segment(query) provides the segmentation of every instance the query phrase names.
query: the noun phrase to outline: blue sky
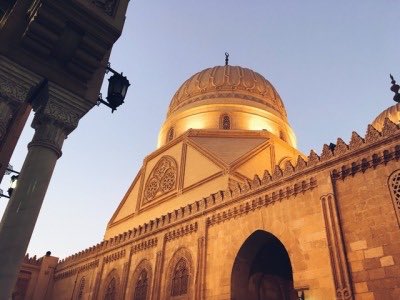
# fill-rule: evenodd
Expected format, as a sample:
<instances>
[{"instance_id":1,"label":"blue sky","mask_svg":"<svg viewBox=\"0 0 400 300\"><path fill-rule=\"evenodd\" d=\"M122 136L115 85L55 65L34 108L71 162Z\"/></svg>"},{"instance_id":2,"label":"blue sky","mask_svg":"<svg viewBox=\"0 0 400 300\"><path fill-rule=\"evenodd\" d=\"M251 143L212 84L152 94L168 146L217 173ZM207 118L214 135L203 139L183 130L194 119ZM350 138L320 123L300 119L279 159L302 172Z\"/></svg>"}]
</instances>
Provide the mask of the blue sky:
<instances>
[{"instance_id":1,"label":"blue sky","mask_svg":"<svg viewBox=\"0 0 400 300\"><path fill-rule=\"evenodd\" d=\"M399 27L400 2L395 0L367 1L268 1L262 0L240 1L147 0L130 2L123 34L114 47L110 61L113 68L126 74L131 84L125 104L112 114L105 106L95 107L81 120L79 126L64 143L63 156L59 159L28 250L30 254L44 255L47 250L62 258L84 249L101 241L108 221L134 178L145 156L156 148L158 131L165 117L170 100L177 89L191 75L205 68L223 64L225 51L230 52L230 64L248 67L264 75L276 88L285 104L290 122L297 136L298 148L306 154L312 149L320 153L324 143L336 142L338 136L348 142L353 130L363 136L369 123L383 110L393 104L389 76L390 71L400 82ZM11 161L17 171L21 168L33 133L29 120ZM4 211L7 200L0 198L0 214ZM9 178L5 177L1 186L6 191ZM106 94L107 80L102 93Z\"/></svg>"}]
</instances>

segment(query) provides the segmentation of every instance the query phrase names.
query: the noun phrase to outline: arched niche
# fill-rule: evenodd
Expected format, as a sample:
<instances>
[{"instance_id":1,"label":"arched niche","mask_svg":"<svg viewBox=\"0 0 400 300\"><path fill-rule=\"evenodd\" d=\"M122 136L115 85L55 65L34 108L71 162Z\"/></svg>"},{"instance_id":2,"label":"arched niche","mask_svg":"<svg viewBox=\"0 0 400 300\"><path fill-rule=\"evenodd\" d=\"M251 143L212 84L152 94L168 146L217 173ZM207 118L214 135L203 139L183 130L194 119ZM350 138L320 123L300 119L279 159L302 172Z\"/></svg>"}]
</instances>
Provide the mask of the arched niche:
<instances>
[{"instance_id":1,"label":"arched niche","mask_svg":"<svg viewBox=\"0 0 400 300\"><path fill-rule=\"evenodd\" d=\"M234 261L231 278L231 300L292 300L296 299L293 284L293 275L292 268L289 256L283 244L272 234L261 230L257 230L248 237L240 248Z\"/></svg>"}]
</instances>

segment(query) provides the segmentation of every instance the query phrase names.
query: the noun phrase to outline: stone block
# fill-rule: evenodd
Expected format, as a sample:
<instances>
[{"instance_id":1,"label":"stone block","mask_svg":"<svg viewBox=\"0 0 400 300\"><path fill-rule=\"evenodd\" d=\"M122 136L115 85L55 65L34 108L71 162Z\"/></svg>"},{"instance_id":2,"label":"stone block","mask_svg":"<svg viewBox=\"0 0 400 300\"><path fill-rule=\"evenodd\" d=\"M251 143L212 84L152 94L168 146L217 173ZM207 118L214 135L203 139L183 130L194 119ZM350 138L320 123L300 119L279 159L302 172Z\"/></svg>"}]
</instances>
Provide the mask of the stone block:
<instances>
[{"instance_id":1,"label":"stone block","mask_svg":"<svg viewBox=\"0 0 400 300\"><path fill-rule=\"evenodd\" d=\"M367 249L367 244L366 240L360 240L352 243L350 243L350 247L352 251L363 250L363 249Z\"/></svg>"},{"instance_id":2,"label":"stone block","mask_svg":"<svg viewBox=\"0 0 400 300\"><path fill-rule=\"evenodd\" d=\"M385 277L385 272L384 268L379 268L377 269L369 270L368 273L370 279L373 280L377 279L381 279Z\"/></svg>"},{"instance_id":3,"label":"stone block","mask_svg":"<svg viewBox=\"0 0 400 300\"><path fill-rule=\"evenodd\" d=\"M381 247L376 247L364 251L365 258L383 257L383 248Z\"/></svg>"},{"instance_id":4,"label":"stone block","mask_svg":"<svg viewBox=\"0 0 400 300\"><path fill-rule=\"evenodd\" d=\"M366 282L358 282L360 283L355 283L354 288L356 294L368 292L368 287Z\"/></svg>"},{"instance_id":5,"label":"stone block","mask_svg":"<svg viewBox=\"0 0 400 300\"><path fill-rule=\"evenodd\" d=\"M372 292L369 292L367 293L356 294L355 296L355 300L375 300L374 293Z\"/></svg>"},{"instance_id":6,"label":"stone block","mask_svg":"<svg viewBox=\"0 0 400 300\"><path fill-rule=\"evenodd\" d=\"M364 251L362 250L358 250L356 251L352 251L348 253L347 257L349 262L363 260L364 258Z\"/></svg>"},{"instance_id":7,"label":"stone block","mask_svg":"<svg viewBox=\"0 0 400 300\"><path fill-rule=\"evenodd\" d=\"M361 271L353 273L353 280L354 282L358 282L367 281L369 279L369 275L367 271Z\"/></svg>"},{"instance_id":8,"label":"stone block","mask_svg":"<svg viewBox=\"0 0 400 300\"><path fill-rule=\"evenodd\" d=\"M354 261L350 263L351 268L352 272L356 272L364 270L364 268L363 261Z\"/></svg>"},{"instance_id":9,"label":"stone block","mask_svg":"<svg viewBox=\"0 0 400 300\"><path fill-rule=\"evenodd\" d=\"M393 256L385 256L380 258L380 262L382 267L390 266L394 265L394 263Z\"/></svg>"}]
</instances>

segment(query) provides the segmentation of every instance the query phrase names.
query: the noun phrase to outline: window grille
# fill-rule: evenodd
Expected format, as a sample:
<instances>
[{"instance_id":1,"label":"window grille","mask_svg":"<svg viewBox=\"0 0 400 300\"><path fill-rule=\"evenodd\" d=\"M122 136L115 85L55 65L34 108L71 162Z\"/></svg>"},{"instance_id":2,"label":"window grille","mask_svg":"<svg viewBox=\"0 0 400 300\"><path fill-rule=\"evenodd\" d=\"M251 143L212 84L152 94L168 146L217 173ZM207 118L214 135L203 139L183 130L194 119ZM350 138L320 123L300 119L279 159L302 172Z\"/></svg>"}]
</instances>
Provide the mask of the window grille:
<instances>
[{"instance_id":1,"label":"window grille","mask_svg":"<svg viewBox=\"0 0 400 300\"><path fill-rule=\"evenodd\" d=\"M134 300L146 300L147 293L148 287L148 275L146 270L142 270L136 283L134 295Z\"/></svg>"},{"instance_id":2,"label":"window grille","mask_svg":"<svg viewBox=\"0 0 400 300\"><path fill-rule=\"evenodd\" d=\"M187 294L188 290L189 278L189 269L188 271L186 260L183 258L178 261L178 262L174 270L173 274L171 290L171 296L178 296Z\"/></svg>"},{"instance_id":3,"label":"window grille","mask_svg":"<svg viewBox=\"0 0 400 300\"><path fill-rule=\"evenodd\" d=\"M225 114L221 116L221 128L225 130L227 130L231 129L231 121L229 115Z\"/></svg>"},{"instance_id":4,"label":"window grille","mask_svg":"<svg viewBox=\"0 0 400 300\"><path fill-rule=\"evenodd\" d=\"M389 179L388 183L392 198L394 208L399 226L400 226L400 170L396 170L389 178Z\"/></svg>"},{"instance_id":5,"label":"window grille","mask_svg":"<svg viewBox=\"0 0 400 300\"><path fill-rule=\"evenodd\" d=\"M104 299L105 300L116 300L117 286L116 280L115 277L111 279L111 280L106 288Z\"/></svg>"}]
</instances>

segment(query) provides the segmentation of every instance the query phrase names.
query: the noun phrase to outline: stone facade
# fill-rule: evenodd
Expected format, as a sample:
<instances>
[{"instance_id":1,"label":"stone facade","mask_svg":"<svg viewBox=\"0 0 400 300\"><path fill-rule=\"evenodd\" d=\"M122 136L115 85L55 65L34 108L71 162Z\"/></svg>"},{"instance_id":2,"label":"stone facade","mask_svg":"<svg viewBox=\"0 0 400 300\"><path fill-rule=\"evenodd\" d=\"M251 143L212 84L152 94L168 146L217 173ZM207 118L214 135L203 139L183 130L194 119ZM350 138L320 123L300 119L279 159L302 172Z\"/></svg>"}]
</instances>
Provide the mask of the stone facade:
<instances>
[{"instance_id":1,"label":"stone facade","mask_svg":"<svg viewBox=\"0 0 400 300\"><path fill-rule=\"evenodd\" d=\"M55 270L48 299L286 299L294 299L303 292L305 299L400 299L400 248L399 209L400 131L398 126L387 118L381 132L369 125L364 138L354 132L348 145L340 137L334 145L325 145L320 156L312 150L307 158L280 137L265 131L215 129L211 128L191 130L169 141L147 157L132 185L108 224L104 241L60 261ZM221 139L227 143L228 148L214 146L224 144Z\"/></svg>"}]
</instances>

